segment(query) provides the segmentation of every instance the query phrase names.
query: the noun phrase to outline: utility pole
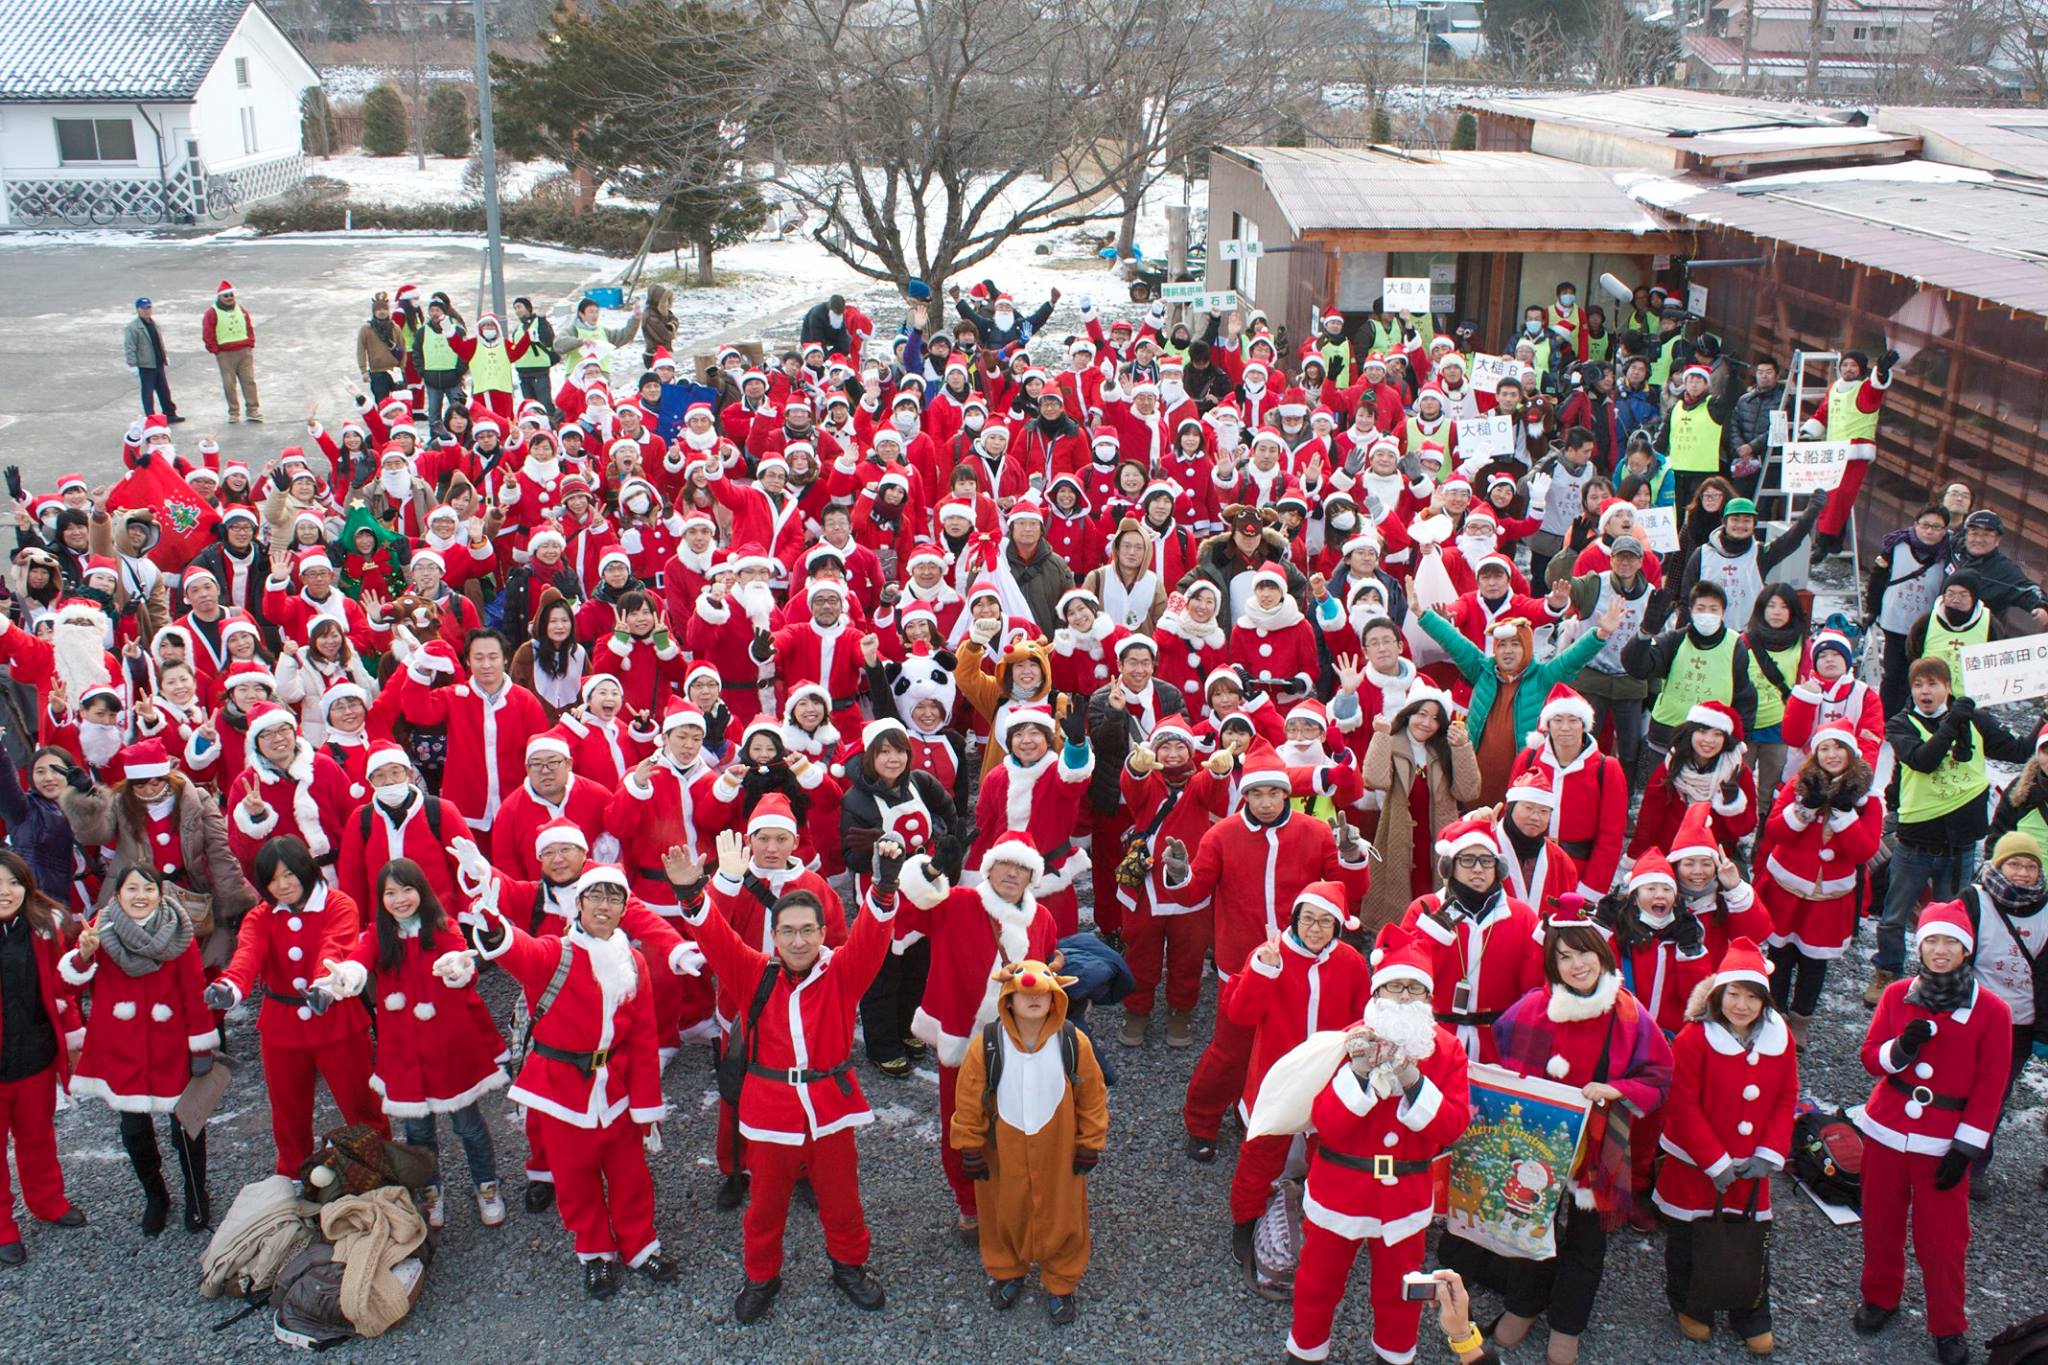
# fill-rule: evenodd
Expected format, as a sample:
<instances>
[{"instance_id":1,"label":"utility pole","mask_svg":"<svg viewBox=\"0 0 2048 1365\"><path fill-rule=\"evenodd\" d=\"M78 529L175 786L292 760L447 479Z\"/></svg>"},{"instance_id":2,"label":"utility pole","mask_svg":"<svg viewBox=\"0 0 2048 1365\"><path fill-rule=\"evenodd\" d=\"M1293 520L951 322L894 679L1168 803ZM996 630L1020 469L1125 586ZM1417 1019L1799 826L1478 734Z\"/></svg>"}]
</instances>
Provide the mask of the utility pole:
<instances>
[{"instance_id":1,"label":"utility pole","mask_svg":"<svg viewBox=\"0 0 2048 1365\"><path fill-rule=\"evenodd\" d=\"M1816 96L1818 84L1821 39L1827 16L1827 0L1813 0L1810 18L1804 82L1804 97L1810 100Z\"/></svg>"},{"instance_id":2,"label":"utility pole","mask_svg":"<svg viewBox=\"0 0 2048 1365\"><path fill-rule=\"evenodd\" d=\"M486 0L472 0L475 36L475 55L483 187L487 233L487 254L493 310L503 326L507 314L504 284L500 210L496 170L491 81L488 63Z\"/></svg>"}]
</instances>

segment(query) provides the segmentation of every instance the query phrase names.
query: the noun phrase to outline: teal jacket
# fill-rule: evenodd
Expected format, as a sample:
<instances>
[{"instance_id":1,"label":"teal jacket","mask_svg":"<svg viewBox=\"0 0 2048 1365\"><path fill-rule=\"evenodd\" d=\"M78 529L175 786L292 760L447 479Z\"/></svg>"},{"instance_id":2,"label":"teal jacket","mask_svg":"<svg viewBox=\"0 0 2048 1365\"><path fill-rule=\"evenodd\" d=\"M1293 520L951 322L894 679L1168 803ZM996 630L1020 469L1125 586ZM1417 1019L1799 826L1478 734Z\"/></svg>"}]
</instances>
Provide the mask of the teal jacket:
<instances>
[{"instance_id":1,"label":"teal jacket","mask_svg":"<svg viewBox=\"0 0 2048 1365\"><path fill-rule=\"evenodd\" d=\"M1472 688L1466 723L1476 747L1485 730L1486 722L1498 692L1499 678L1493 659L1468 640L1451 622L1432 610L1425 610L1420 617L1422 628L1441 646ZM1560 653L1526 669L1516 690L1514 723L1517 743L1535 729L1545 700L1555 683L1571 681L1607 643L1595 632L1589 630Z\"/></svg>"}]
</instances>

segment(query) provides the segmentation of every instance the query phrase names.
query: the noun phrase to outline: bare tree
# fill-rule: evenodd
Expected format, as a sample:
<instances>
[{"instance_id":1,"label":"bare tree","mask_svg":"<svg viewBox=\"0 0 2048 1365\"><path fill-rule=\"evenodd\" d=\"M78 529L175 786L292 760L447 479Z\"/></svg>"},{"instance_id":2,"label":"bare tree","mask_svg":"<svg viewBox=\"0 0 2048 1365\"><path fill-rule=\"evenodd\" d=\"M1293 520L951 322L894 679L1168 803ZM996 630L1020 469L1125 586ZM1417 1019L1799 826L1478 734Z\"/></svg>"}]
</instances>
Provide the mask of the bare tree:
<instances>
[{"instance_id":1,"label":"bare tree","mask_svg":"<svg viewBox=\"0 0 2048 1365\"><path fill-rule=\"evenodd\" d=\"M1230 6L1255 15L1252 0L1197 0L1163 18L1141 0L1089 0L1050 6L1017 5L1013 0L794 0L781 14L783 69L777 100L757 131L782 160L773 183L817 214L816 239L855 271L875 279L940 281L987 260L1009 238L1113 220L1130 225L1137 201L1164 170L1160 152L1174 130L1212 111L1240 110L1235 93L1202 89L1204 74L1218 87L1233 83L1224 42L1239 29L1216 30Z\"/></svg>"}]
</instances>

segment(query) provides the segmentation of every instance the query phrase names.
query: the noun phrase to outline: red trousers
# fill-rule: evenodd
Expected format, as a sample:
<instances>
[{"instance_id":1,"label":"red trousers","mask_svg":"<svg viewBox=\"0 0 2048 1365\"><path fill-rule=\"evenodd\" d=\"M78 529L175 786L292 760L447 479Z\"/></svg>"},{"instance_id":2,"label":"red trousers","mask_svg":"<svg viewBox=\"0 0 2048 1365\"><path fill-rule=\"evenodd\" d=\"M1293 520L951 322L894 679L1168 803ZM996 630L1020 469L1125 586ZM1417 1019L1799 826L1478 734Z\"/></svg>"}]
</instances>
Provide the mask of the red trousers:
<instances>
[{"instance_id":1,"label":"red trousers","mask_svg":"<svg viewBox=\"0 0 2048 1365\"><path fill-rule=\"evenodd\" d=\"M782 1269L784 1232L792 1189L798 1177L809 1174L816 1199L828 1256L837 1263L865 1265L871 1244L859 1194L858 1158L854 1130L849 1128L793 1146L751 1138L744 1143L751 1190L744 1216L744 1272L748 1280L759 1283L777 1277Z\"/></svg>"},{"instance_id":2,"label":"red trousers","mask_svg":"<svg viewBox=\"0 0 2048 1365\"><path fill-rule=\"evenodd\" d=\"M1104 813L1089 808L1084 811L1082 831L1091 836L1090 856L1095 926L1104 934L1122 931L1126 923L1125 907L1120 899L1116 873L1122 857L1123 838L1130 827L1130 821L1121 809Z\"/></svg>"},{"instance_id":3,"label":"red trousers","mask_svg":"<svg viewBox=\"0 0 2048 1365\"><path fill-rule=\"evenodd\" d=\"M1233 1223L1241 1223L1258 1218L1268 1206L1274 1184L1284 1172L1293 1135L1268 1135L1246 1139L1239 1148L1230 1188L1230 1210Z\"/></svg>"},{"instance_id":4,"label":"red trousers","mask_svg":"<svg viewBox=\"0 0 2048 1365\"><path fill-rule=\"evenodd\" d=\"M1122 1003L1128 1013L1148 1016L1153 1010L1155 992L1164 975L1167 1009L1185 1013L1193 1010L1199 1000L1203 967L1213 939L1213 910L1209 907L1181 914L1154 915L1146 905L1144 888L1136 888L1136 904L1125 903L1123 921L1126 961L1135 979L1135 987Z\"/></svg>"},{"instance_id":5,"label":"red trousers","mask_svg":"<svg viewBox=\"0 0 2048 1365\"><path fill-rule=\"evenodd\" d=\"M559 1215L573 1239L578 1260L621 1259L634 1268L661 1248L654 1227L654 1190L645 1155L642 1126L622 1119L600 1128L580 1128L547 1114L529 1111L550 1155Z\"/></svg>"},{"instance_id":6,"label":"red trousers","mask_svg":"<svg viewBox=\"0 0 2048 1365\"><path fill-rule=\"evenodd\" d=\"M950 1143L951 1122L955 1107L955 1088L959 1074L958 1068L940 1065L939 1070L940 1145L943 1171L961 1214L968 1217L977 1216L976 1183L966 1175L961 1153ZM978 1036L974 1044L979 1045Z\"/></svg>"},{"instance_id":7,"label":"red trousers","mask_svg":"<svg viewBox=\"0 0 2048 1365\"><path fill-rule=\"evenodd\" d=\"M1971 1235L1968 1204L1969 1174L1946 1192L1933 1188L1939 1156L1903 1152L1866 1140L1862 1176L1862 1223L1864 1262L1861 1278L1861 1298L1884 1308L1897 1308L1904 1290L1907 1228L1911 1216L1914 1256L1922 1271L1929 1333L1935 1337L1967 1333L1965 1261Z\"/></svg>"},{"instance_id":8,"label":"red trousers","mask_svg":"<svg viewBox=\"0 0 2048 1365\"><path fill-rule=\"evenodd\" d=\"M7 1160L7 1140L11 1136L14 1146L14 1172L18 1172L23 1200L29 1212L37 1218L52 1222L69 1211L53 1126L58 1079L54 1065L20 1081L0 1082L0 1246L20 1242L21 1233L13 1214L13 1185Z\"/></svg>"},{"instance_id":9,"label":"red trousers","mask_svg":"<svg viewBox=\"0 0 2048 1365\"><path fill-rule=\"evenodd\" d=\"M1214 1142L1225 1110L1241 1098L1253 1042L1253 1031L1230 1022L1219 1010L1211 1039L1190 1078L1183 1109L1184 1126L1190 1135Z\"/></svg>"},{"instance_id":10,"label":"red trousers","mask_svg":"<svg viewBox=\"0 0 2048 1365\"><path fill-rule=\"evenodd\" d=\"M1293 1283L1293 1315L1288 1347L1292 1354L1308 1361L1321 1361L1328 1357L1332 1323L1362 1243L1304 1220L1302 1247ZM1393 1244L1373 1238L1369 1254L1373 1349L1381 1359L1403 1365L1415 1358L1422 1303L1402 1299L1402 1278L1422 1267L1427 1237L1420 1230Z\"/></svg>"},{"instance_id":11,"label":"red trousers","mask_svg":"<svg viewBox=\"0 0 2048 1365\"><path fill-rule=\"evenodd\" d=\"M1840 484L1830 494L1828 504L1819 514L1815 528L1816 533L1822 535L1840 535L1845 531L1849 517L1855 506L1861 486L1873 461L1852 458L1845 466Z\"/></svg>"},{"instance_id":12,"label":"red trousers","mask_svg":"<svg viewBox=\"0 0 2048 1365\"><path fill-rule=\"evenodd\" d=\"M368 1124L388 1139L390 1125L369 1083L372 1067L370 1038L364 1033L341 1043L310 1047L273 1043L269 1035L261 1035L259 1051L267 1086L278 1173L295 1178L312 1151L316 1077L324 1080L346 1124Z\"/></svg>"}]
</instances>

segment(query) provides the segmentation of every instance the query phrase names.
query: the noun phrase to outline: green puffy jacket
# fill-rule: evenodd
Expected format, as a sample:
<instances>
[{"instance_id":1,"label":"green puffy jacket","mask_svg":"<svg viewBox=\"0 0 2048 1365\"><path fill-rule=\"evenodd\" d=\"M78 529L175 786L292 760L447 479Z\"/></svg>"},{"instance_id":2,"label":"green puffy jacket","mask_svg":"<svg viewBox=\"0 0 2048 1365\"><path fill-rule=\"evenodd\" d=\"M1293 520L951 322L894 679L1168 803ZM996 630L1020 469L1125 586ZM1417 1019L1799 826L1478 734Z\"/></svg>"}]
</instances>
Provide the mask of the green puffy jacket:
<instances>
[{"instance_id":1,"label":"green puffy jacket","mask_svg":"<svg viewBox=\"0 0 2048 1365\"><path fill-rule=\"evenodd\" d=\"M1426 608L1419 619L1425 631L1446 651L1451 661L1473 687L1465 723L1476 747L1485 731L1486 721L1498 692L1499 676L1493 659L1464 636L1449 620ZM1591 629L1550 659L1527 667L1515 692L1515 731L1518 741L1536 728L1545 699L1556 682L1569 682L1598 654L1606 641Z\"/></svg>"}]
</instances>

